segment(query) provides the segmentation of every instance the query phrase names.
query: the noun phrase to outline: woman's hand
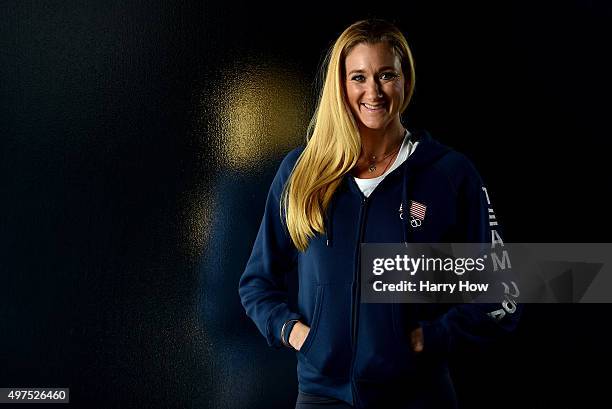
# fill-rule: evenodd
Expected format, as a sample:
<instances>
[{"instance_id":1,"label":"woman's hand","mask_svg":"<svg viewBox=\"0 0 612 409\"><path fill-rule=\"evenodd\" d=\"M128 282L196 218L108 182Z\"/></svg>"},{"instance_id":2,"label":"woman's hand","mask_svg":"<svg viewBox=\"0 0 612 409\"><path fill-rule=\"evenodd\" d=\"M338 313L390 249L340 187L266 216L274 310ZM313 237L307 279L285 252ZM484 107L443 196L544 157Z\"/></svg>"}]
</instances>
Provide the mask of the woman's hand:
<instances>
[{"instance_id":1,"label":"woman's hand","mask_svg":"<svg viewBox=\"0 0 612 409\"><path fill-rule=\"evenodd\" d=\"M410 336L411 342L411 346L414 352L421 352L423 351L424 343L423 332L422 327L418 327L411 332Z\"/></svg>"},{"instance_id":2,"label":"woman's hand","mask_svg":"<svg viewBox=\"0 0 612 409\"><path fill-rule=\"evenodd\" d=\"M300 350L310 330L308 326L299 321L298 320L293 327L289 336L289 343L292 347L298 351Z\"/></svg>"}]
</instances>

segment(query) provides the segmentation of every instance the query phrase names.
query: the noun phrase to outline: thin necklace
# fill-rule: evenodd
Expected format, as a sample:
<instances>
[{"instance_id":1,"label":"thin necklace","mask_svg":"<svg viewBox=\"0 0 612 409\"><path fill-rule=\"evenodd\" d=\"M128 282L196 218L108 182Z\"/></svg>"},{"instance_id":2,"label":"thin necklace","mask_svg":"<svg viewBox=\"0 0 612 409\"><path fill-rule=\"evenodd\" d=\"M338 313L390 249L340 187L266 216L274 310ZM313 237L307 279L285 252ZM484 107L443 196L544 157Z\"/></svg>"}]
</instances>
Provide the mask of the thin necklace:
<instances>
[{"instance_id":1,"label":"thin necklace","mask_svg":"<svg viewBox=\"0 0 612 409\"><path fill-rule=\"evenodd\" d=\"M384 175L388 168L391 162L391 158L387 163L387 164L384 169L381 175L381 176ZM399 150L399 146L398 148L395 152L396 154ZM401 145L400 146L401 148Z\"/></svg>"},{"instance_id":2,"label":"thin necklace","mask_svg":"<svg viewBox=\"0 0 612 409\"><path fill-rule=\"evenodd\" d=\"M376 167L377 163L382 163L385 159L394 154L401 148L401 145L403 141L403 138L398 145L394 150L387 154L381 159L376 161L376 157L377 156L373 155L368 168L369 172L372 173L378 168ZM383 172L383 175L390 163L390 160Z\"/></svg>"},{"instance_id":3,"label":"thin necklace","mask_svg":"<svg viewBox=\"0 0 612 409\"><path fill-rule=\"evenodd\" d=\"M381 163L390 156L394 154L400 149L401 145L400 143L400 145L388 154L384 156L381 160L373 162L370 162L369 170L371 174L372 173L377 169L376 165L377 163ZM391 161L388 161L388 162L383 171L383 175L384 173L388 167ZM376 159L375 155L371 158L374 160Z\"/></svg>"}]
</instances>

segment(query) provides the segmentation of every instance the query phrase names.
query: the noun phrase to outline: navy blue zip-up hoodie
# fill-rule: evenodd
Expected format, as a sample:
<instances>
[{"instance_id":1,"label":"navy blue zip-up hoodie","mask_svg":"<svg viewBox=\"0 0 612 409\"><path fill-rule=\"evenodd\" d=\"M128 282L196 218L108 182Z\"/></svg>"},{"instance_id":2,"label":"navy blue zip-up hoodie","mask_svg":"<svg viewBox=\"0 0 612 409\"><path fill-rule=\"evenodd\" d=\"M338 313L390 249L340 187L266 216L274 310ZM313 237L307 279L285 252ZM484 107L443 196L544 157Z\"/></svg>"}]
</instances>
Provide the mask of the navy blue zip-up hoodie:
<instances>
[{"instance_id":1,"label":"navy blue zip-up hoodie","mask_svg":"<svg viewBox=\"0 0 612 409\"><path fill-rule=\"evenodd\" d=\"M345 175L326 213L326 232L313 238L305 252L299 252L292 243L285 224L280 218L279 203L283 188L303 148L296 148L284 158L270 188L263 218L251 255L239 284L239 293L245 309L271 347L281 348L281 328L289 319L299 319L311 329L297 355L299 389L303 392L342 399L358 408L453 407L454 393L446 362L447 354L462 342L484 342L514 329L520 313L508 314L496 321L486 313L500 309L500 304L371 304L359 302L359 261L360 243L490 243L489 207L480 176L465 156L437 142L425 131L414 131L412 138L421 142L405 162L385 177L367 199L362 193L351 175ZM426 206L426 216L420 226L412 227L408 217L400 218L399 209L407 209L411 199ZM290 310L285 275L294 268L298 270L299 290L296 311ZM413 352L410 343L410 332L420 326L424 329L424 350L419 353Z\"/></svg>"}]
</instances>

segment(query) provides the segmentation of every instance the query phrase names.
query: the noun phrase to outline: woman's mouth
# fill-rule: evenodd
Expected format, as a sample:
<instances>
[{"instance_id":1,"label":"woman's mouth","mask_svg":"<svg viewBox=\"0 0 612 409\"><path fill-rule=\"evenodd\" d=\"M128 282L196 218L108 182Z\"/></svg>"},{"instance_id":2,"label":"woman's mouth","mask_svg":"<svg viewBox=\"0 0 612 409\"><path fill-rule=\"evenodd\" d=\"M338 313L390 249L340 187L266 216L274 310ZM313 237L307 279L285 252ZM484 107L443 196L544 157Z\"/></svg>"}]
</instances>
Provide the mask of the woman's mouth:
<instances>
[{"instance_id":1,"label":"woman's mouth","mask_svg":"<svg viewBox=\"0 0 612 409\"><path fill-rule=\"evenodd\" d=\"M366 109L366 111L371 112L378 112L383 110L385 106L385 104L383 103L373 104L363 103L360 105L363 105Z\"/></svg>"}]
</instances>

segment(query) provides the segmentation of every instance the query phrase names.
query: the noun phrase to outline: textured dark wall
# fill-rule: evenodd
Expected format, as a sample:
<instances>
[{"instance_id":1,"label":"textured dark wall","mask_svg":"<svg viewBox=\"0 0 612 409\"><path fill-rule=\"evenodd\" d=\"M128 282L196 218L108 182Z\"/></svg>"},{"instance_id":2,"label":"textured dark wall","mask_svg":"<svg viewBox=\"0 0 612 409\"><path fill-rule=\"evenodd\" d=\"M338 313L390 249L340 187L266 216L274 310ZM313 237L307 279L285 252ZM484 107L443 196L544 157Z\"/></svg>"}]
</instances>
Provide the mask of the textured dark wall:
<instances>
[{"instance_id":1,"label":"textured dark wall","mask_svg":"<svg viewBox=\"0 0 612 409\"><path fill-rule=\"evenodd\" d=\"M408 126L426 127L437 138L470 156L483 175L508 241L609 242L607 161L610 132L609 124L611 8L606 1L471 3L408 2L349 4L329 9L329 3L271 6L255 2L63 2L4 1L0 6L0 319L0 387L71 387L72 407L289 408L296 395L295 360L290 352L270 350L240 305L236 287L258 227L268 186L282 155L302 141L315 96L313 83L323 51L347 24L369 15L394 19L406 33L416 58L416 96L405 118ZM495 349L457 358L454 370L463 407L544 407L580 407L604 391L593 370L610 364L609 337L600 329L611 311L608 305L529 306L519 332Z\"/></svg>"}]
</instances>

